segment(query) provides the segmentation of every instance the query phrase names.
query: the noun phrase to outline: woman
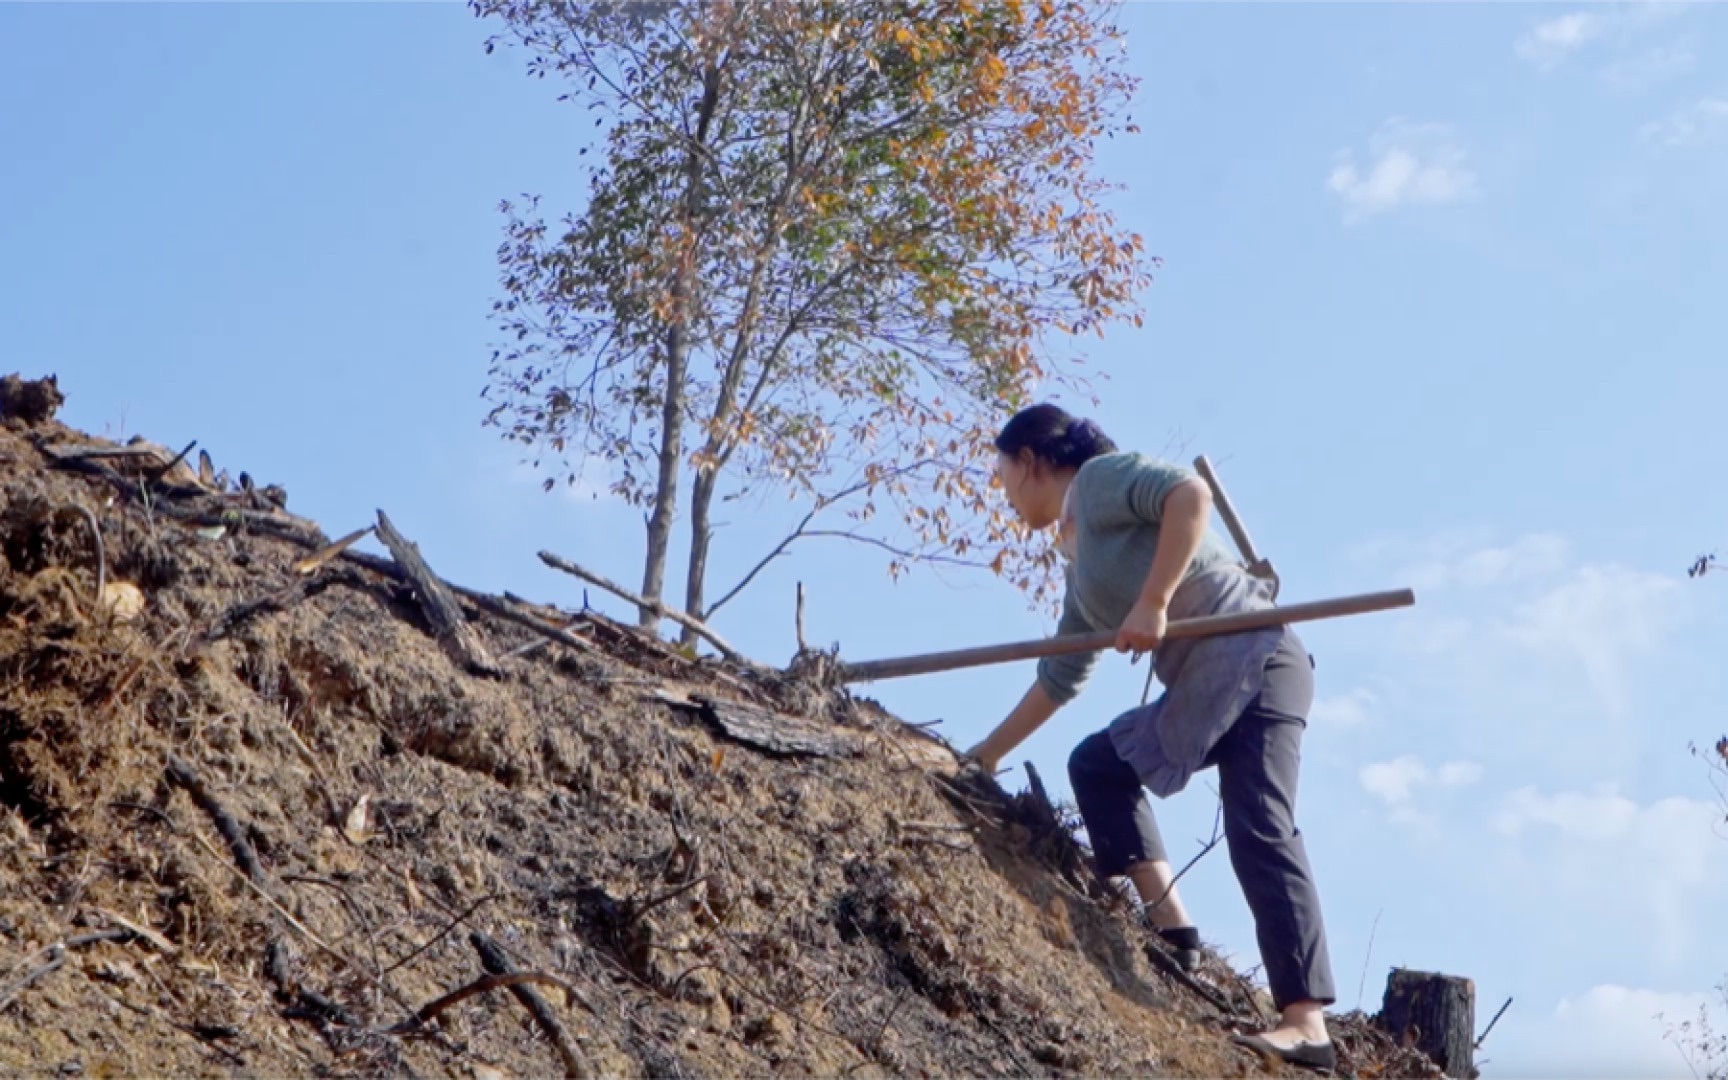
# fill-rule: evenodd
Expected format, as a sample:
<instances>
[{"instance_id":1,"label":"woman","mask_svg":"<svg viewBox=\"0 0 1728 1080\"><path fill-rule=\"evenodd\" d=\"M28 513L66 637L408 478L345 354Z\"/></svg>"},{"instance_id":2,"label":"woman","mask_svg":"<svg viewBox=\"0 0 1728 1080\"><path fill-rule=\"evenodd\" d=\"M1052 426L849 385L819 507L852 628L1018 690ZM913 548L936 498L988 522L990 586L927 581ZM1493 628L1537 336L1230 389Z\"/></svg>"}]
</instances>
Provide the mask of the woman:
<instances>
[{"instance_id":1,"label":"woman","mask_svg":"<svg viewBox=\"0 0 1728 1080\"><path fill-rule=\"evenodd\" d=\"M1155 929L1190 970L1199 961L1199 937L1182 904L1145 789L1165 798L1181 790L1198 769L1217 766L1230 859L1255 921L1262 961L1281 1019L1276 1029L1236 1041L1294 1063L1335 1069L1337 1059L1325 1025L1324 1008L1336 1000L1318 897L1294 815L1300 742L1313 696L1313 662L1290 627L1163 643L1168 620L1272 607L1267 584L1249 575L1207 528L1212 503L1209 487L1190 470L1118 449L1096 424L1049 405L1035 405L1013 416L996 439L998 476L1014 511L1034 529L1055 525L1067 563L1067 586L1058 631L1064 635L1115 628L1117 652L1151 653L1164 693L1150 705L1129 710L1079 744L1068 763L1072 786L1102 876L1131 878ZM1009 716L967 755L993 773L1002 758L1078 694L1098 656L1090 653L1041 659L1035 682Z\"/></svg>"}]
</instances>

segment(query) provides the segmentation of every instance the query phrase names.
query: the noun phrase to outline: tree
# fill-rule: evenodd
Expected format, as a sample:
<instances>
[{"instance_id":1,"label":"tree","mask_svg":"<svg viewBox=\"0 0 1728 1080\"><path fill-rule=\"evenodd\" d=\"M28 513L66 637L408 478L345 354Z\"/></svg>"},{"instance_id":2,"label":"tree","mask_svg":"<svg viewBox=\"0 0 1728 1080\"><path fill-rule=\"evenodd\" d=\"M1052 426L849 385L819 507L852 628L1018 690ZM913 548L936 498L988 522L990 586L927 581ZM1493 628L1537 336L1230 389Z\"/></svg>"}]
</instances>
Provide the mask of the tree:
<instances>
[{"instance_id":1,"label":"tree","mask_svg":"<svg viewBox=\"0 0 1728 1080\"><path fill-rule=\"evenodd\" d=\"M1691 1072L1702 1080L1728 1080L1728 1029L1712 1020L1710 1006L1700 1005L1696 1016L1668 1026L1666 1036L1683 1055ZM1689 746L1689 752L1705 764L1706 774L1723 814L1717 825L1718 834L1728 838L1723 831L1728 824L1728 736L1723 736L1707 751L1694 744ZM1716 554L1706 554L1695 560L1688 570L1688 577L1699 578L1721 568ZM1728 980L1717 986L1724 1013L1728 1017Z\"/></svg>"},{"instance_id":2,"label":"tree","mask_svg":"<svg viewBox=\"0 0 1728 1080\"><path fill-rule=\"evenodd\" d=\"M603 127L586 208L549 227L534 197L507 203L497 318L508 342L494 353L486 393L490 423L574 482L574 458L606 461L615 494L648 510L642 597L659 603L683 474L689 473L690 554L683 610L705 620L796 540L842 536L882 548L894 576L920 561L988 567L1041 597L1049 588L1050 546L1020 532L989 493L987 436L1038 387L1084 388L1075 341L1115 320L1140 321L1134 298L1148 280L1141 238L1121 229L1100 201L1110 189L1092 170L1097 141L1134 128L1121 114L1135 87L1108 6L1049 0L735 0L560 4L520 0L470 0L477 13L502 20L500 39L526 50L530 75L557 80ZM739 585L708 604L706 582L714 500L776 492L803 502L810 513ZM842 512L844 527L812 527Z\"/></svg>"}]
</instances>

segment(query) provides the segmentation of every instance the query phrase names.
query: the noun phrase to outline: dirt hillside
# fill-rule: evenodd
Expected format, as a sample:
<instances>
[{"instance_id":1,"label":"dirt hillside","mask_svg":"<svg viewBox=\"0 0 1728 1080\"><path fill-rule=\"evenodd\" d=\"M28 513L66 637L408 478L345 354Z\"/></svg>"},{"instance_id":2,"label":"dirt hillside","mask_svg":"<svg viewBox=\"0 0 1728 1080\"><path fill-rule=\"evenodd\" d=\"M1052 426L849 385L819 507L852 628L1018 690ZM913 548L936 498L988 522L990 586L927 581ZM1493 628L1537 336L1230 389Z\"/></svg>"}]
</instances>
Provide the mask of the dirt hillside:
<instances>
[{"instance_id":1,"label":"dirt hillside","mask_svg":"<svg viewBox=\"0 0 1728 1080\"><path fill-rule=\"evenodd\" d=\"M1065 809L958 778L942 742L821 681L818 656L797 676L691 656L602 617L461 590L451 594L463 637L437 630L434 597L406 582L400 560L330 548L331 537L289 511L281 490L219 475L202 455L98 440L56 422L57 388L9 377L0 392L0 1073L73 1076L346 1075L458 1076L1274 1075L1270 1064L1227 1043L1265 1004L1219 962L1198 982L1179 980L1153 942L1089 876ZM1358 1075L1435 1075L1432 1067L1353 1016L1338 1027L1347 1070ZM436 537L420 551L436 572Z\"/></svg>"}]
</instances>

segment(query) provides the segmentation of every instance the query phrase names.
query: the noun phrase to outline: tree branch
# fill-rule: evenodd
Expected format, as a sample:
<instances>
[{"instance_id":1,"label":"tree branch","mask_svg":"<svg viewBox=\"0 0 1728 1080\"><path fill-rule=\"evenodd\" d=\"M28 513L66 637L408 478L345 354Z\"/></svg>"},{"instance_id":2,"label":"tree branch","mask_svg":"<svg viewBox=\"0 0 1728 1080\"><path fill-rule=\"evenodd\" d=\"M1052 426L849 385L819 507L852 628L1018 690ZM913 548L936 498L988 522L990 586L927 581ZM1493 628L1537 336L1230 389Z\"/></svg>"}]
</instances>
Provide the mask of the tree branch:
<instances>
[{"instance_id":1,"label":"tree branch","mask_svg":"<svg viewBox=\"0 0 1728 1080\"><path fill-rule=\"evenodd\" d=\"M990 564L983 560L936 554L925 554L897 547L885 540L855 531L823 530L810 530L802 535L809 538L823 537L847 539L879 548L908 561L940 565L949 565L973 568L987 568Z\"/></svg>"},{"instance_id":2,"label":"tree branch","mask_svg":"<svg viewBox=\"0 0 1728 1080\"><path fill-rule=\"evenodd\" d=\"M821 512L853 495L894 478L912 473L930 463L928 460L920 460L902 468L888 471L859 481L830 495L819 496L814 507L803 517L793 531L783 538L769 553L750 569L738 583L718 600L708 607L703 617L711 619L716 611L740 593L774 560L783 555L793 542L802 537L818 535L838 535L830 533L817 533L808 531L808 525Z\"/></svg>"},{"instance_id":3,"label":"tree branch","mask_svg":"<svg viewBox=\"0 0 1728 1080\"><path fill-rule=\"evenodd\" d=\"M670 608L658 601L651 601L599 575L585 569L548 551L541 551L538 556L546 565L577 577L610 592L626 601L651 612L658 617L671 620L710 642L727 660L753 668L761 667L742 654L701 621L685 613Z\"/></svg>"},{"instance_id":4,"label":"tree branch","mask_svg":"<svg viewBox=\"0 0 1728 1080\"><path fill-rule=\"evenodd\" d=\"M806 514L795 529L785 537L762 559L749 570L738 583L720 598L710 605L705 613L705 618L712 618L717 611L740 593L774 560L783 555L793 542L803 535L808 524L823 507L819 505Z\"/></svg>"}]
</instances>

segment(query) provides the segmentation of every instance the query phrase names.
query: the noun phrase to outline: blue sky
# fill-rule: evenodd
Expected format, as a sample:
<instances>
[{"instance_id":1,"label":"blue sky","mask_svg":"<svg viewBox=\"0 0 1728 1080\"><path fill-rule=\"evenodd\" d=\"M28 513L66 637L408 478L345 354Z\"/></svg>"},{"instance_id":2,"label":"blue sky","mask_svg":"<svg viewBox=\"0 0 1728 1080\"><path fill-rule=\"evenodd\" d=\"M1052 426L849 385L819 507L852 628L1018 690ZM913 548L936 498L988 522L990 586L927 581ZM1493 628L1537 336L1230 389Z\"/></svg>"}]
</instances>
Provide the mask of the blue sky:
<instances>
[{"instance_id":1,"label":"blue sky","mask_svg":"<svg viewBox=\"0 0 1728 1080\"><path fill-rule=\"evenodd\" d=\"M1728 903L1728 829L1688 745L1728 729L1728 583L1684 579L1690 558L1728 537L1720 480L1728 327L1728 8L1703 5L1135 5L1126 12L1142 135L1110 144L1101 165L1128 186L1119 209L1165 263L1147 297L1146 328L1115 330L1090 356L1110 377L1097 418L1125 446L1211 455L1292 600L1411 585L1416 609L1309 626L1321 697L1306 743L1301 819L1320 880L1343 1007L1375 1004L1392 963L1474 977L1481 1022L1509 995L1517 1000L1486 1046L1486 1076L1689 1075L1653 1014L1688 1015L1728 971L1715 913ZM206 446L220 465L287 486L292 507L339 535L385 508L444 574L468 584L579 604L581 587L542 568L533 553L547 547L624 580L639 578L640 515L602 500L550 494L481 421L502 198L538 191L557 212L581 197L576 157L588 124L508 53L482 55L485 27L459 5L0 5L0 368L60 374L70 423L100 433ZM1035 636L1052 628L1005 585L922 574L892 586L869 551L812 545L779 564L719 620L724 634L765 661L791 656L794 583L808 584L810 636L857 659ZM865 691L964 745L983 735L1016 701L1031 671L1011 666L883 683ZM1063 788L1067 749L1140 697L1142 670L1108 657L1087 692L1016 754ZM1183 882L1206 935L1253 964L1252 924L1221 852ZM773 505L722 523L711 581L727 586L779 536ZM1209 833L1214 802L1204 780L1158 808L1178 859Z\"/></svg>"}]
</instances>

